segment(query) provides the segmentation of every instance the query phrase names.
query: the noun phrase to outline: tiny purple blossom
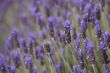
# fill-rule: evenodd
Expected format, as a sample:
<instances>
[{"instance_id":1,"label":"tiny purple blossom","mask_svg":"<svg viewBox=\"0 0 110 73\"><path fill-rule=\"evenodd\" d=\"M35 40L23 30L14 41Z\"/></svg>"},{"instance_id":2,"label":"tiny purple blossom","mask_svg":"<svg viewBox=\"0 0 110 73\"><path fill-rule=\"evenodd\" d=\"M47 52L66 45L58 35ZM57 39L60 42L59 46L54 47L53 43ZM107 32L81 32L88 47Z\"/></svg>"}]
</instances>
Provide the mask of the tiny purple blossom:
<instances>
[{"instance_id":1,"label":"tiny purple blossom","mask_svg":"<svg viewBox=\"0 0 110 73\"><path fill-rule=\"evenodd\" d=\"M9 66L9 73L16 73L16 67L12 65L13 66Z\"/></svg>"}]
</instances>

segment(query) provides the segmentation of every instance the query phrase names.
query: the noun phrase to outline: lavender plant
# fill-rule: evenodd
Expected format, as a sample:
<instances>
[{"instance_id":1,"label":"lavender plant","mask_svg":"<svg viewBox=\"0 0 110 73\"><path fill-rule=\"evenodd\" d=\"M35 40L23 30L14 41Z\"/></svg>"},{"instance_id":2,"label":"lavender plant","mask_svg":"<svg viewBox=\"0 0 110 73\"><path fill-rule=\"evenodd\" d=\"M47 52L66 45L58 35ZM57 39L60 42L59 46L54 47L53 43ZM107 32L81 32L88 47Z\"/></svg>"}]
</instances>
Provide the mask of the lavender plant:
<instances>
[{"instance_id":1,"label":"lavender plant","mask_svg":"<svg viewBox=\"0 0 110 73\"><path fill-rule=\"evenodd\" d=\"M109 10L110 5L110 1L108 0L22 0L3 0L7 3L11 3L6 5L6 4L1 1L0 4L0 27L3 23L4 24L7 32L2 33L0 28L0 40L2 44L0 43L0 73L110 73L110 8ZM10 6L8 10L6 10L8 5ZM1 17L3 17L3 21L1 21ZM1 40L2 39L5 42L1 41ZM12 6L9 4L13 4ZM1 37L1 35L3 36L5 37ZM5 34L6 36L3 35Z\"/></svg>"}]
</instances>

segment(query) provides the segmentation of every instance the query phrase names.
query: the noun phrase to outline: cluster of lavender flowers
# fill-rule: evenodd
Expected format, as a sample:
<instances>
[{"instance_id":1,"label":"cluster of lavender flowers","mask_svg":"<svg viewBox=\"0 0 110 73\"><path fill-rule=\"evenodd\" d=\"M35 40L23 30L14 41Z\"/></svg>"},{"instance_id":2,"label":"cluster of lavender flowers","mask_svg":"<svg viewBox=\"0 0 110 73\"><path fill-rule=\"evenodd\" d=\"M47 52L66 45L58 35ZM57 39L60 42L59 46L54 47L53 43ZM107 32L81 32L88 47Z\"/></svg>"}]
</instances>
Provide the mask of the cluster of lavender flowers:
<instances>
[{"instance_id":1,"label":"cluster of lavender flowers","mask_svg":"<svg viewBox=\"0 0 110 73\"><path fill-rule=\"evenodd\" d=\"M110 28L110 8L109 10L110 5L110 1L102 0L30 0L28 10L31 19L30 21L27 15L26 17L26 13L22 13L20 19L21 24L36 26L31 28L35 28L34 32L29 31L30 29L28 31L24 29L28 27L23 27L24 31L24 32L20 30L17 28L13 28L11 32L5 41L3 53L1 51L0 54L0 73L110 73L110 34L109 29L104 29L104 27ZM104 16L106 16L107 21L104 21ZM21 2L17 1L22 4L22 0ZM107 16L104 14L107 13ZM103 22L107 22L106 24Z\"/></svg>"}]
</instances>

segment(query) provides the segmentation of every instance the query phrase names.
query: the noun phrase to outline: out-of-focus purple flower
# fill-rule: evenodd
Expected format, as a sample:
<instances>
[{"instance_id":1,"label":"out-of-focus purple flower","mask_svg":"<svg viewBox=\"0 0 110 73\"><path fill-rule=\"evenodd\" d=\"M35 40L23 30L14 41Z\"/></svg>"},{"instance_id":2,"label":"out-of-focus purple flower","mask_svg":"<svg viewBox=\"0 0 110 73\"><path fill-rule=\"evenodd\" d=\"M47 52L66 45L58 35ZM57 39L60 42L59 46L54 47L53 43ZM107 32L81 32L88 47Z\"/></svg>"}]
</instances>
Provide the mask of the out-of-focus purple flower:
<instances>
[{"instance_id":1,"label":"out-of-focus purple flower","mask_svg":"<svg viewBox=\"0 0 110 73\"><path fill-rule=\"evenodd\" d=\"M12 44L13 48L19 48L20 47L18 37L18 33L16 28L14 28L13 30L12 28L11 36Z\"/></svg>"},{"instance_id":2,"label":"out-of-focus purple flower","mask_svg":"<svg viewBox=\"0 0 110 73\"><path fill-rule=\"evenodd\" d=\"M104 42L102 41L100 41L99 46L100 59L100 61L104 64L108 64L109 62L108 56L106 50L106 46Z\"/></svg>"},{"instance_id":3,"label":"out-of-focus purple flower","mask_svg":"<svg viewBox=\"0 0 110 73\"><path fill-rule=\"evenodd\" d=\"M45 11L45 13L47 16L48 17L52 15L51 10L51 8L48 3L45 3L44 5L43 3L43 7Z\"/></svg>"},{"instance_id":4,"label":"out-of-focus purple flower","mask_svg":"<svg viewBox=\"0 0 110 73\"><path fill-rule=\"evenodd\" d=\"M64 15L64 19L67 20L69 20L71 18L72 14L70 11L65 11Z\"/></svg>"},{"instance_id":5,"label":"out-of-focus purple flower","mask_svg":"<svg viewBox=\"0 0 110 73\"><path fill-rule=\"evenodd\" d=\"M29 42L29 51L32 56L33 54L33 50L38 44L36 40L36 39L35 35L30 35Z\"/></svg>"},{"instance_id":6,"label":"out-of-focus purple flower","mask_svg":"<svg viewBox=\"0 0 110 73\"><path fill-rule=\"evenodd\" d=\"M48 31L44 30L40 30L42 31L39 31L39 37L42 39L46 39L47 37L46 32Z\"/></svg>"},{"instance_id":7,"label":"out-of-focus purple flower","mask_svg":"<svg viewBox=\"0 0 110 73\"><path fill-rule=\"evenodd\" d=\"M40 27L40 29L41 29L46 26L46 22L44 17L41 12L38 12L36 16L37 21Z\"/></svg>"},{"instance_id":8,"label":"out-of-focus purple flower","mask_svg":"<svg viewBox=\"0 0 110 73\"><path fill-rule=\"evenodd\" d=\"M81 68L83 69L84 67L84 56L82 51L79 47L77 50L77 52L78 62Z\"/></svg>"},{"instance_id":9,"label":"out-of-focus purple flower","mask_svg":"<svg viewBox=\"0 0 110 73\"><path fill-rule=\"evenodd\" d=\"M51 49L50 45L51 47L51 42L49 41L45 43L44 44L44 48L47 53L50 53Z\"/></svg>"},{"instance_id":10,"label":"out-of-focus purple flower","mask_svg":"<svg viewBox=\"0 0 110 73\"><path fill-rule=\"evenodd\" d=\"M47 73L45 68L44 70L43 68L42 73Z\"/></svg>"},{"instance_id":11,"label":"out-of-focus purple flower","mask_svg":"<svg viewBox=\"0 0 110 73\"><path fill-rule=\"evenodd\" d=\"M4 60L3 55L0 54L0 72L5 73L7 73L6 66Z\"/></svg>"},{"instance_id":12,"label":"out-of-focus purple flower","mask_svg":"<svg viewBox=\"0 0 110 73\"><path fill-rule=\"evenodd\" d=\"M81 42L81 38L79 37L77 37L76 41L76 45L77 49L80 48ZM78 34L79 34L79 33L78 32Z\"/></svg>"},{"instance_id":13,"label":"out-of-focus purple flower","mask_svg":"<svg viewBox=\"0 0 110 73\"><path fill-rule=\"evenodd\" d=\"M71 42L71 38L70 29L70 21L68 20L65 21L65 27L64 25L65 30L64 28L65 33L66 43L70 43Z\"/></svg>"},{"instance_id":14,"label":"out-of-focus purple flower","mask_svg":"<svg viewBox=\"0 0 110 73\"><path fill-rule=\"evenodd\" d=\"M77 69L77 65L73 65L72 69L72 73L77 73L78 72Z\"/></svg>"},{"instance_id":15,"label":"out-of-focus purple flower","mask_svg":"<svg viewBox=\"0 0 110 73\"><path fill-rule=\"evenodd\" d=\"M105 63L103 73L110 73L110 71L108 69L107 65Z\"/></svg>"},{"instance_id":16,"label":"out-of-focus purple flower","mask_svg":"<svg viewBox=\"0 0 110 73\"><path fill-rule=\"evenodd\" d=\"M94 8L94 11L95 17L98 21L99 20L101 19L101 9L100 4L96 4Z\"/></svg>"},{"instance_id":17,"label":"out-of-focus purple flower","mask_svg":"<svg viewBox=\"0 0 110 73\"><path fill-rule=\"evenodd\" d=\"M108 32L104 32L103 34L104 42L106 43L107 47L109 47L110 49L110 34Z\"/></svg>"},{"instance_id":18,"label":"out-of-focus purple flower","mask_svg":"<svg viewBox=\"0 0 110 73\"><path fill-rule=\"evenodd\" d=\"M81 0L81 10L84 10L84 8L87 2L87 0Z\"/></svg>"},{"instance_id":19,"label":"out-of-focus purple flower","mask_svg":"<svg viewBox=\"0 0 110 73\"><path fill-rule=\"evenodd\" d=\"M86 33L87 25L85 21L83 20L82 19L80 25L82 37L85 38L86 37Z\"/></svg>"},{"instance_id":20,"label":"out-of-focus purple flower","mask_svg":"<svg viewBox=\"0 0 110 73\"><path fill-rule=\"evenodd\" d=\"M9 68L9 73L16 73L16 68L13 64L12 66L9 66L8 70Z\"/></svg>"},{"instance_id":21,"label":"out-of-focus purple flower","mask_svg":"<svg viewBox=\"0 0 110 73\"><path fill-rule=\"evenodd\" d=\"M83 71L79 65L74 65L72 69L72 73L83 73Z\"/></svg>"},{"instance_id":22,"label":"out-of-focus purple flower","mask_svg":"<svg viewBox=\"0 0 110 73\"><path fill-rule=\"evenodd\" d=\"M87 36L85 44L85 50L87 53L87 60L88 60L90 65L94 64L95 62L94 49L94 45L93 44Z\"/></svg>"},{"instance_id":23,"label":"out-of-focus purple flower","mask_svg":"<svg viewBox=\"0 0 110 73\"><path fill-rule=\"evenodd\" d=\"M33 66L33 61L32 56L28 56L24 58L25 63L26 67L29 71L30 72L32 72Z\"/></svg>"},{"instance_id":24,"label":"out-of-focus purple flower","mask_svg":"<svg viewBox=\"0 0 110 73\"><path fill-rule=\"evenodd\" d=\"M59 63L55 65L57 66L55 67L56 69L56 73L61 73L61 64Z\"/></svg>"},{"instance_id":25,"label":"out-of-focus purple flower","mask_svg":"<svg viewBox=\"0 0 110 73\"><path fill-rule=\"evenodd\" d=\"M96 20L95 23L96 34L98 39L100 39L102 36L102 30L100 26L100 24L98 20Z\"/></svg>"},{"instance_id":26,"label":"out-of-focus purple flower","mask_svg":"<svg viewBox=\"0 0 110 73\"><path fill-rule=\"evenodd\" d=\"M90 13L91 13L91 4L89 3L87 3L84 8L84 13L87 13L85 12Z\"/></svg>"},{"instance_id":27,"label":"out-of-focus purple flower","mask_svg":"<svg viewBox=\"0 0 110 73\"><path fill-rule=\"evenodd\" d=\"M51 15L48 19L48 23L49 33L51 37L54 37L54 24L55 26L54 22L55 23L53 15L52 17Z\"/></svg>"},{"instance_id":28,"label":"out-of-focus purple flower","mask_svg":"<svg viewBox=\"0 0 110 73\"><path fill-rule=\"evenodd\" d=\"M62 44L63 42L63 46L65 46L66 42L66 37L64 32L61 32L60 40Z\"/></svg>"},{"instance_id":29,"label":"out-of-focus purple flower","mask_svg":"<svg viewBox=\"0 0 110 73\"><path fill-rule=\"evenodd\" d=\"M20 42L20 45L24 52L27 53L28 52L28 48L26 42L26 41L23 37Z\"/></svg>"},{"instance_id":30,"label":"out-of-focus purple flower","mask_svg":"<svg viewBox=\"0 0 110 73\"><path fill-rule=\"evenodd\" d=\"M45 54L44 53L40 53L39 56L41 66L42 65L46 64L45 63Z\"/></svg>"},{"instance_id":31,"label":"out-of-focus purple flower","mask_svg":"<svg viewBox=\"0 0 110 73\"><path fill-rule=\"evenodd\" d=\"M19 67L21 63L20 56L18 51L14 51L12 55L13 60L15 64L16 68L20 68Z\"/></svg>"},{"instance_id":32,"label":"out-of-focus purple flower","mask_svg":"<svg viewBox=\"0 0 110 73\"><path fill-rule=\"evenodd\" d=\"M38 71L36 67L35 68L34 66L33 71L32 73L38 73Z\"/></svg>"}]
</instances>

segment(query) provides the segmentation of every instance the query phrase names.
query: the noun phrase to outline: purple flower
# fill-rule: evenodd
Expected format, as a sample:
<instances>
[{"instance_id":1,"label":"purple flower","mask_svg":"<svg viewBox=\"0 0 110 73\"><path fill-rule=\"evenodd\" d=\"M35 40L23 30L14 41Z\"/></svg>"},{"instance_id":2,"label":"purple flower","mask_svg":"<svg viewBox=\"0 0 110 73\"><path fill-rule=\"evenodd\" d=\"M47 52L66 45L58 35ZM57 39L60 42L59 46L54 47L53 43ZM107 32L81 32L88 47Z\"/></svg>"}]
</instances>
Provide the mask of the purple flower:
<instances>
[{"instance_id":1,"label":"purple flower","mask_svg":"<svg viewBox=\"0 0 110 73\"><path fill-rule=\"evenodd\" d=\"M109 48L110 46L110 34L108 32L104 32L103 35L104 41Z\"/></svg>"},{"instance_id":2,"label":"purple flower","mask_svg":"<svg viewBox=\"0 0 110 73\"><path fill-rule=\"evenodd\" d=\"M70 43L71 42L71 38L70 29L70 21L68 20L65 21L65 27L64 25L65 30L64 28L65 31L66 43Z\"/></svg>"},{"instance_id":3,"label":"purple flower","mask_svg":"<svg viewBox=\"0 0 110 73\"><path fill-rule=\"evenodd\" d=\"M49 41L45 43L44 44L44 48L46 52L47 50L47 53L50 53L51 49L50 45L51 47L51 42Z\"/></svg>"},{"instance_id":4,"label":"purple flower","mask_svg":"<svg viewBox=\"0 0 110 73\"><path fill-rule=\"evenodd\" d=\"M77 50L77 52L78 62L81 68L83 69L84 67L84 56L82 51L79 47Z\"/></svg>"},{"instance_id":5,"label":"purple flower","mask_svg":"<svg viewBox=\"0 0 110 73\"><path fill-rule=\"evenodd\" d=\"M54 23L55 23L53 15L52 17L51 15L48 19L48 23L49 33L51 37L54 37Z\"/></svg>"},{"instance_id":6,"label":"purple flower","mask_svg":"<svg viewBox=\"0 0 110 73\"><path fill-rule=\"evenodd\" d=\"M35 68L34 66L33 71L32 73L38 73L38 71L36 67Z\"/></svg>"},{"instance_id":7,"label":"purple flower","mask_svg":"<svg viewBox=\"0 0 110 73\"><path fill-rule=\"evenodd\" d=\"M84 13L87 13L85 12L90 13L91 13L91 4L89 3L88 2L85 6Z\"/></svg>"},{"instance_id":8,"label":"purple flower","mask_svg":"<svg viewBox=\"0 0 110 73\"><path fill-rule=\"evenodd\" d=\"M45 68L44 70L43 68L42 73L47 73Z\"/></svg>"},{"instance_id":9,"label":"purple flower","mask_svg":"<svg viewBox=\"0 0 110 73\"><path fill-rule=\"evenodd\" d=\"M14 28L11 33L11 39L13 47L14 48L19 48L20 47L18 37L18 33L16 28Z\"/></svg>"},{"instance_id":10,"label":"purple flower","mask_svg":"<svg viewBox=\"0 0 110 73\"><path fill-rule=\"evenodd\" d=\"M95 62L94 50L93 52L94 48L94 45L93 44L87 36L85 44L85 50L87 53L87 58L89 62L90 65L94 64Z\"/></svg>"},{"instance_id":11,"label":"purple flower","mask_svg":"<svg viewBox=\"0 0 110 73\"><path fill-rule=\"evenodd\" d=\"M60 40L62 44L63 42L63 46L65 46L66 42L66 37L64 32L61 32Z\"/></svg>"},{"instance_id":12,"label":"purple flower","mask_svg":"<svg viewBox=\"0 0 110 73\"><path fill-rule=\"evenodd\" d=\"M96 20L95 23L96 26L95 26L97 38L100 39L102 36L102 30L100 26L100 24L98 20Z\"/></svg>"},{"instance_id":13,"label":"purple flower","mask_svg":"<svg viewBox=\"0 0 110 73\"><path fill-rule=\"evenodd\" d=\"M0 71L3 73L7 73L6 66L4 60L3 55L0 54Z\"/></svg>"},{"instance_id":14,"label":"purple flower","mask_svg":"<svg viewBox=\"0 0 110 73\"><path fill-rule=\"evenodd\" d=\"M56 64L56 73L61 73L61 64Z\"/></svg>"},{"instance_id":15,"label":"purple flower","mask_svg":"<svg viewBox=\"0 0 110 73\"><path fill-rule=\"evenodd\" d=\"M9 68L9 73L16 73L16 67L12 65L13 66L9 66L9 67L8 70Z\"/></svg>"},{"instance_id":16,"label":"purple flower","mask_svg":"<svg viewBox=\"0 0 110 73\"><path fill-rule=\"evenodd\" d=\"M100 4L96 4L94 8L95 19L96 18L98 20L100 20L101 16L101 9Z\"/></svg>"},{"instance_id":17,"label":"purple flower","mask_svg":"<svg viewBox=\"0 0 110 73\"><path fill-rule=\"evenodd\" d=\"M103 73L110 73L107 66L108 65L104 65L104 69Z\"/></svg>"},{"instance_id":18,"label":"purple flower","mask_svg":"<svg viewBox=\"0 0 110 73\"><path fill-rule=\"evenodd\" d=\"M36 18L37 16L37 21L40 27L41 30L45 25L46 27L46 22L44 16L39 12L38 11Z\"/></svg>"},{"instance_id":19,"label":"purple flower","mask_svg":"<svg viewBox=\"0 0 110 73\"><path fill-rule=\"evenodd\" d=\"M33 61L32 56L28 56L24 58L25 63L26 67L29 71L32 71L33 65Z\"/></svg>"},{"instance_id":20,"label":"purple flower","mask_svg":"<svg viewBox=\"0 0 110 73\"><path fill-rule=\"evenodd\" d=\"M106 46L104 42L102 41L100 41L99 46L100 59L100 61L104 64L108 64L109 62L108 56L106 50Z\"/></svg>"},{"instance_id":21,"label":"purple flower","mask_svg":"<svg viewBox=\"0 0 110 73\"><path fill-rule=\"evenodd\" d=\"M26 54L28 52L28 48L26 42L26 41L23 37L20 41L20 43L21 47Z\"/></svg>"},{"instance_id":22,"label":"purple flower","mask_svg":"<svg viewBox=\"0 0 110 73\"><path fill-rule=\"evenodd\" d=\"M81 38L79 37L77 37L76 41L76 45L77 49L80 48L81 42Z\"/></svg>"},{"instance_id":23,"label":"purple flower","mask_svg":"<svg viewBox=\"0 0 110 73\"><path fill-rule=\"evenodd\" d=\"M81 10L84 10L84 8L87 2L87 0L81 0Z\"/></svg>"},{"instance_id":24,"label":"purple flower","mask_svg":"<svg viewBox=\"0 0 110 73\"><path fill-rule=\"evenodd\" d=\"M45 54L44 53L40 53L39 56L41 66L42 65L46 64L45 63Z\"/></svg>"},{"instance_id":25,"label":"purple flower","mask_svg":"<svg viewBox=\"0 0 110 73\"><path fill-rule=\"evenodd\" d=\"M15 64L16 68L20 68L19 67L21 63L20 56L18 51L14 51L12 55L13 60Z\"/></svg>"},{"instance_id":26,"label":"purple flower","mask_svg":"<svg viewBox=\"0 0 110 73\"><path fill-rule=\"evenodd\" d=\"M33 50L38 44L36 40L36 37L34 35L30 35L29 42L29 51L32 56L33 54Z\"/></svg>"},{"instance_id":27,"label":"purple flower","mask_svg":"<svg viewBox=\"0 0 110 73\"><path fill-rule=\"evenodd\" d=\"M86 37L86 33L87 25L85 21L83 20L82 19L80 25L82 37L85 38Z\"/></svg>"}]
</instances>

